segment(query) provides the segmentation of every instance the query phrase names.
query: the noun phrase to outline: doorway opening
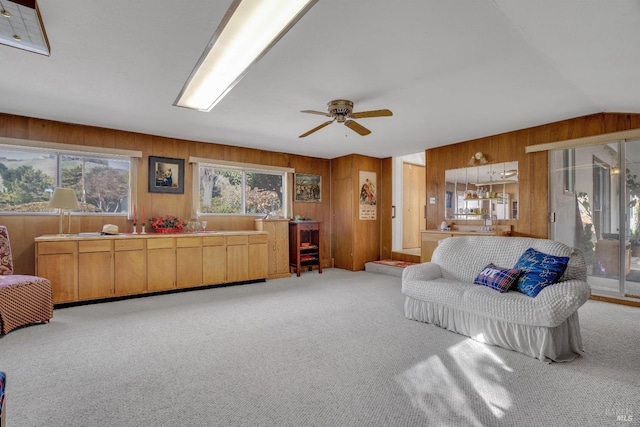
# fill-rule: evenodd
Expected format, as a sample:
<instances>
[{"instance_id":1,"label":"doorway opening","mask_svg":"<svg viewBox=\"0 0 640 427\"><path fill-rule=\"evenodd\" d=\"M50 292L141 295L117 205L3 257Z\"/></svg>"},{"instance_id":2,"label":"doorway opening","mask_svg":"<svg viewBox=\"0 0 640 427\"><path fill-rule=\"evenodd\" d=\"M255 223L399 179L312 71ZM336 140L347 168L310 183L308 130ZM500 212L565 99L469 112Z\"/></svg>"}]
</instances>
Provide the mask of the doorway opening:
<instances>
[{"instance_id":1,"label":"doorway opening","mask_svg":"<svg viewBox=\"0 0 640 427\"><path fill-rule=\"evenodd\" d=\"M392 182L393 189L392 202L394 214L392 221L392 259L404 261L419 262L420 256L421 230L426 229L426 218L425 214L426 202L425 152L393 158L392 172L393 176Z\"/></svg>"}]
</instances>

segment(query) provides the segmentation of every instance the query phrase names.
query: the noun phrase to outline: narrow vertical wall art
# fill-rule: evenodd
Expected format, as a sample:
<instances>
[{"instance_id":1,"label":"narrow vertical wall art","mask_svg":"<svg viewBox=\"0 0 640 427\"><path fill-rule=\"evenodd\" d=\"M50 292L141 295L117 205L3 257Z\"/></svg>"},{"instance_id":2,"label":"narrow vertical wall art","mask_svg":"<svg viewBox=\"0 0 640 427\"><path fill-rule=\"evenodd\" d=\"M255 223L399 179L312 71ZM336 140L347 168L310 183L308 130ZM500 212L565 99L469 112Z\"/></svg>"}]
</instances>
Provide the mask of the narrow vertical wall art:
<instances>
[{"instance_id":1,"label":"narrow vertical wall art","mask_svg":"<svg viewBox=\"0 0 640 427\"><path fill-rule=\"evenodd\" d=\"M359 220L377 220L377 197L376 176L376 172L360 171L359 176L360 195L359 196Z\"/></svg>"}]
</instances>

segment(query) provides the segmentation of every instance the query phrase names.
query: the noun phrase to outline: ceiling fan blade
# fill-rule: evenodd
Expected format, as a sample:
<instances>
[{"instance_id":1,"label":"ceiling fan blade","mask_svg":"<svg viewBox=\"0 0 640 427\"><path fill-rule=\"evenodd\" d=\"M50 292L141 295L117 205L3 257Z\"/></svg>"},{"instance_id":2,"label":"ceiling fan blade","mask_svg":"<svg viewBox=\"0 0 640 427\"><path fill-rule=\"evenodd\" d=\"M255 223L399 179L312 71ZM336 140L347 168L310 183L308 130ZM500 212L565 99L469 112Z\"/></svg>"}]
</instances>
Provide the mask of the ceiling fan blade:
<instances>
[{"instance_id":1,"label":"ceiling fan blade","mask_svg":"<svg viewBox=\"0 0 640 427\"><path fill-rule=\"evenodd\" d=\"M371 133L371 131L358 123L352 120L346 120L344 123L345 125L362 136L365 136Z\"/></svg>"},{"instance_id":2,"label":"ceiling fan blade","mask_svg":"<svg viewBox=\"0 0 640 427\"><path fill-rule=\"evenodd\" d=\"M315 114L324 116L329 117L333 117L327 112L323 112L312 110L303 110L300 112L304 113Z\"/></svg>"},{"instance_id":3,"label":"ceiling fan blade","mask_svg":"<svg viewBox=\"0 0 640 427\"><path fill-rule=\"evenodd\" d=\"M332 123L335 119L323 123L320 125L312 129L307 132L300 135L299 138L302 138L307 136L315 132Z\"/></svg>"},{"instance_id":4,"label":"ceiling fan blade","mask_svg":"<svg viewBox=\"0 0 640 427\"><path fill-rule=\"evenodd\" d=\"M356 119L360 118L381 117L388 116L392 116L393 114L390 110L386 109L383 109L379 110L375 110L351 113L351 117Z\"/></svg>"}]
</instances>

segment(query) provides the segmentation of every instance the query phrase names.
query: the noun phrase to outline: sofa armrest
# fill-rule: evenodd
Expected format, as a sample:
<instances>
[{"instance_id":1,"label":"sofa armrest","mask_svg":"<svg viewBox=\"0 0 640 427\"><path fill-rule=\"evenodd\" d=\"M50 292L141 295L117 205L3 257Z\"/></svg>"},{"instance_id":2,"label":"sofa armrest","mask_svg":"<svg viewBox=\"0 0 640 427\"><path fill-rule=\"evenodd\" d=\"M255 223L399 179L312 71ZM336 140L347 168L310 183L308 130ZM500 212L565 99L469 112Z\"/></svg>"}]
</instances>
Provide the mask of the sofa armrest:
<instances>
[{"instance_id":1,"label":"sofa armrest","mask_svg":"<svg viewBox=\"0 0 640 427\"><path fill-rule=\"evenodd\" d=\"M432 280L437 279L442 277L440 266L438 264L431 262L422 263L413 265L403 268L402 280Z\"/></svg>"},{"instance_id":2,"label":"sofa armrest","mask_svg":"<svg viewBox=\"0 0 640 427\"><path fill-rule=\"evenodd\" d=\"M591 289L586 281L578 280L567 280L546 287L535 297L537 306L542 310L546 311L550 322L549 326L557 326L563 322L588 300L591 294Z\"/></svg>"}]
</instances>

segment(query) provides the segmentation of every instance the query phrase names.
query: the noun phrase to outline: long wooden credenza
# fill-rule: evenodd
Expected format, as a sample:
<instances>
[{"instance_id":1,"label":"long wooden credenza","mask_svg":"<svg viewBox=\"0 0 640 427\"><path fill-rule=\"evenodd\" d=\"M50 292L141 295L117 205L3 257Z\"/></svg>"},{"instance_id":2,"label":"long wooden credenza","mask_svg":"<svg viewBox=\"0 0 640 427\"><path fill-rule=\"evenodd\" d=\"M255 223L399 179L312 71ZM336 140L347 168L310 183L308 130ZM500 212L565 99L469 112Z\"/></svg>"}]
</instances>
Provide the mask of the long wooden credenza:
<instances>
[{"instance_id":1,"label":"long wooden credenza","mask_svg":"<svg viewBox=\"0 0 640 427\"><path fill-rule=\"evenodd\" d=\"M267 233L258 231L235 231L167 234L145 234L46 236L35 238L36 274L52 281L54 304L60 304L136 295L219 284L254 281L267 278L268 270Z\"/></svg>"}]
</instances>

